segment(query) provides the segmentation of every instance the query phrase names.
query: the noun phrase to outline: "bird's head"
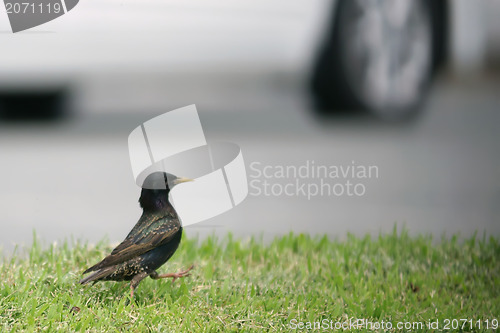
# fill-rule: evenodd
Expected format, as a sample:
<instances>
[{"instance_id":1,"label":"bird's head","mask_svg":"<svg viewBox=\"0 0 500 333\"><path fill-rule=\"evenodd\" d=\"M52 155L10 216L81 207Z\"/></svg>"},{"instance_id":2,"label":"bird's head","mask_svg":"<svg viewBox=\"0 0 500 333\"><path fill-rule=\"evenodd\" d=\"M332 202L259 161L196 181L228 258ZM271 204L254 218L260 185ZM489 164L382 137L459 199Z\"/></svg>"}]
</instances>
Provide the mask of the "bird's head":
<instances>
[{"instance_id":1,"label":"bird's head","mask_svg":"<svg viewBox=\"0 0 500 333\"><path fill-rule=\"evenodd\" d=\"M192 181L192 179L179 177L165 172L154 172L146 177L146 179L144 180L142 188L152 190L165 190L169 191L171 189L176 185L185 182Z\"/></svg>"},{"instance_id":2,"label":"bird's head","mask_svg":"<svg viewBox=\"0 0 500 333\"><path fill-rule=\"evenodd\" d=\"M168 194L173 187L184 182L192 181L192 179L179 177L173 175L165 172L154 172L146 177L143 183L141 194L139 201L143 209L160 209L166 206L168 202Z\"/></svg>"}]
</instances>

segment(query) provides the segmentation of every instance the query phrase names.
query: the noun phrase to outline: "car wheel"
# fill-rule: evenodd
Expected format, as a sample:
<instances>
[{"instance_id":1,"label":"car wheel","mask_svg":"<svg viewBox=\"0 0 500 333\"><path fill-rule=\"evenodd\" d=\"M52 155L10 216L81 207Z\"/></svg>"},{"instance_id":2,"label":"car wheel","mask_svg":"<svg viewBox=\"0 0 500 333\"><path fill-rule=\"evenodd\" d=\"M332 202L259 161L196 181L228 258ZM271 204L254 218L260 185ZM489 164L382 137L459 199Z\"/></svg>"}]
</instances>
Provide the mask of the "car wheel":
<instances>
[{"instance_id":1,"label":"car wheel","mask_svg":"<svg viewBox=\"0 0 500 333\"><path fill-rule=\"evenodd\" d=\"M0 121L56 121L62 119L66 114L66 108L67 92L64 88L44 89L43 88L31 90L0 90Z\"/></svg>"},{"instance_id":2,"label":"car wheel","mask_svg":"<svg viewBox=\"0 0 500 333\"><path fill-rule=\"evenodd\" d=\"M339 0L336 6L333 24L313 70L312 87L317 104L323 110L336 108L368 110L386 119L402 119L414 114L424 97L431 79L433 60L433 25L431 0Z\"/></svg>"}]
</instances>

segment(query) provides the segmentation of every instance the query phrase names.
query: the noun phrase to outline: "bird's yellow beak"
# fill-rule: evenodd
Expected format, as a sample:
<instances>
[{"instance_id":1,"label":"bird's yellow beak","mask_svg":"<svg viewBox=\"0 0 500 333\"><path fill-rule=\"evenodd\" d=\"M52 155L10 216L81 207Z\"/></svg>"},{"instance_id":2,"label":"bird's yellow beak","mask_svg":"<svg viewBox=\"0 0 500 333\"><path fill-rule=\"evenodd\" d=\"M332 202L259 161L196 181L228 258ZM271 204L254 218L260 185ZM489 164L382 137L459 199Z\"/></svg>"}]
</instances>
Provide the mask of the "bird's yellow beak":
<instances>
[{"instance_id":1,"label":"bird's yellow beak","mask_svg":"<svg viewBox=\"0 0 500 333\"><path fill-rule=\"evenodd\" d=\"M186 182L194 181L193 179L180 177L178 178L177 178L173 181L174 185L175 185Z\"/></svg>"}]
</instances>

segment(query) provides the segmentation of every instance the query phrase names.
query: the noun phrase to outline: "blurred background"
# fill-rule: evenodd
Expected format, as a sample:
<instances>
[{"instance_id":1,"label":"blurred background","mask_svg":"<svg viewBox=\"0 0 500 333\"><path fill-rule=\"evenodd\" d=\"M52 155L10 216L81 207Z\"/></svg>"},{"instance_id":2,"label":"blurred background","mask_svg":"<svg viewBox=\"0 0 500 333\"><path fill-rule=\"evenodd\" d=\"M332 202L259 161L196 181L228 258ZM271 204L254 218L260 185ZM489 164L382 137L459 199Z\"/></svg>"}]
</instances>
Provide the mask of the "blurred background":
<instances>
[{"instance_id":1,"label":"blurred background","mask_svg":"<svg viewBox=\"0 0 500 333\"><path fill-rule=\"evenodd\" d=\"M300 166L311 160L317 165L378 165L379 178L366 181L366 194L360 197L333 196L249 196L241 205L222 215L186 228L188 236L232 233L241 237L261 234L265 239L293 231L343 238L348 231L360 235L391 231L395 224L407 227L411 233L454 234L498 234L500 230L500 95L500 27L497 17L500 10L500 1L433 0L295 0L214 0L204 1L182 0L86 0L62 17L31 30L12 34L6 11L0 10L0 133L0 245L7 253L17 244L30 244L33 230L47 243L72 237L95 242L107 235L112 242L123 239L141 214L138 204L139 188L135 185L129 162L127 139L130 132L144 121L175 108L196 103L207 139L239 143L247 165Z\"/></svg>"}]
</instances>

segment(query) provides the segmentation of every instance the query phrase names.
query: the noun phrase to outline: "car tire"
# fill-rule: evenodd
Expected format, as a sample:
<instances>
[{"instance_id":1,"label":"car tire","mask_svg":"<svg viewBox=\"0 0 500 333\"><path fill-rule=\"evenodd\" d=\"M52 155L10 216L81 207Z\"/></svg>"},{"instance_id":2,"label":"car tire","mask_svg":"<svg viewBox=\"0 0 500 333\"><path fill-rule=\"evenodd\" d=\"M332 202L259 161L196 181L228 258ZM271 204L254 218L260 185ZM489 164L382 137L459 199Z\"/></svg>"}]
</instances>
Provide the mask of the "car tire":
<instances>
[{"instance_id":1,"label":"car tire","mask_svg":"<svg viewBox=\"0 0 500 333\"><path fill-rule=\"evenodd\" d=\"M434 49L437 35L432 0L381 0L377 1L355 0L338 0L334 9L333 21L328 32L313 69L311 84L316 109L322 111L363 109L371 112L385 119L394 120L405 119L415 114L424 99L432 78Z\"/></svg>"},{"instance_id":2,"label":"car tire","mask_svg":"<svg viewBox=\"0 0 500 333\"><path fill-rule=\"evenodd\" d=\"M17 121L21 122L26 121L56 121L62 119L66 116L66 110L67 92L64 88L54 89L14 90L0 91L0 121Z\"/></svg>"}]
</instances>

